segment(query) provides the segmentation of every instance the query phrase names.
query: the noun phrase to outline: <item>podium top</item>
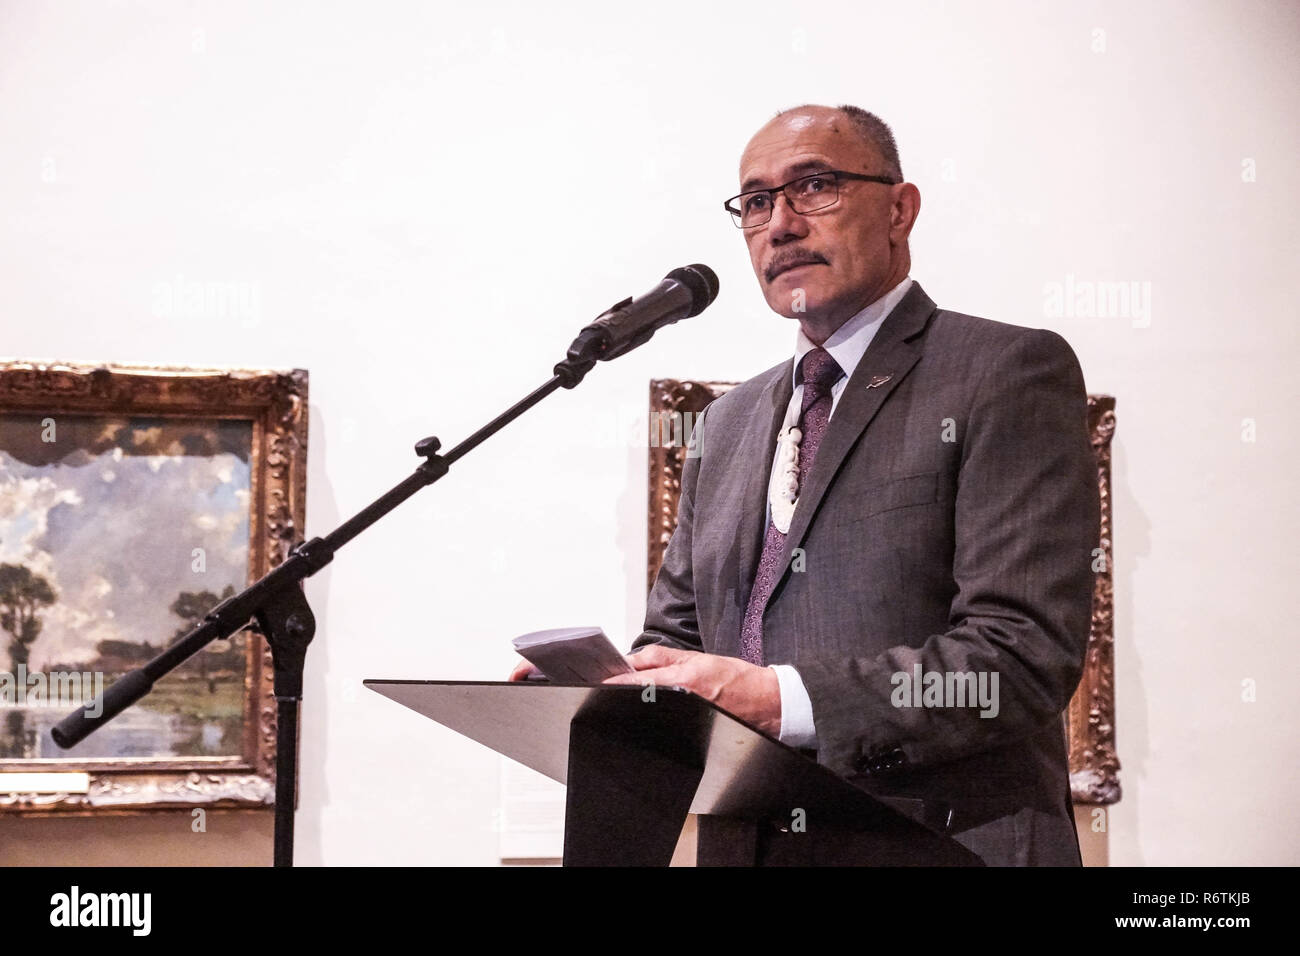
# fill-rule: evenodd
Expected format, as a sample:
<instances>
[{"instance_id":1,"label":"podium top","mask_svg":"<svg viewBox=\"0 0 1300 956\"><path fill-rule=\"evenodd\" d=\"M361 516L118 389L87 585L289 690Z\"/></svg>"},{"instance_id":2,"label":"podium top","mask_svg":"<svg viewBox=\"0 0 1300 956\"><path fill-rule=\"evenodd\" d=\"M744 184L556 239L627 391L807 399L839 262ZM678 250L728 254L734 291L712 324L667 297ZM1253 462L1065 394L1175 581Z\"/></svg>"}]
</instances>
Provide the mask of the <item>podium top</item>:
<instances>
[{"instance_id":1,"label":"podium top","mask_svg":"<svg viewBox=\"0 0 1300 956\"><path fill-rule=\"evenodd\" d=\"M365 686L559 782L568 783L570 728L575 719L619 744L658 758L704 769L689 811L697 814L790 820L791 808L800 808L824 821L834 820L868 830L914 831L919 839L934 833L799 752L696 695L680 688L619 685L571 685L550 683L365 680Z\"/></svg>"}]
</instances>

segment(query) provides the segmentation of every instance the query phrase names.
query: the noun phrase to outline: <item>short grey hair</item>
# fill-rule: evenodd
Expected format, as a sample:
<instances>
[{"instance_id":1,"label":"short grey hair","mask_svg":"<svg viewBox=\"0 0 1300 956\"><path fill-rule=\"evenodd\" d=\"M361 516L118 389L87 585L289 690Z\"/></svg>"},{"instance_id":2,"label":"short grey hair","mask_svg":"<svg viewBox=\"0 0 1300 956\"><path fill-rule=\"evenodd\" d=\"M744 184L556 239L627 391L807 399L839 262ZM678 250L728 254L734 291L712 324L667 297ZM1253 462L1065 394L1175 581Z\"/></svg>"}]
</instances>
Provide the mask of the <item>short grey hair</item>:
<instances>
[{"instance_id":1,"label":"short grey hair","mask_svg":"<svg viewBox=\"0 0 1300 956\"><path fill-rule=\"evenodd\" d=\"M899 183L904 182L898 150L893 132L889 126L875 114L857 106L845 104L834 108L845 116L859 134L876 148L885 163L884 173ZM777 116L807 108L812 104L779 111Z\"/></svg>"}]
</instances>

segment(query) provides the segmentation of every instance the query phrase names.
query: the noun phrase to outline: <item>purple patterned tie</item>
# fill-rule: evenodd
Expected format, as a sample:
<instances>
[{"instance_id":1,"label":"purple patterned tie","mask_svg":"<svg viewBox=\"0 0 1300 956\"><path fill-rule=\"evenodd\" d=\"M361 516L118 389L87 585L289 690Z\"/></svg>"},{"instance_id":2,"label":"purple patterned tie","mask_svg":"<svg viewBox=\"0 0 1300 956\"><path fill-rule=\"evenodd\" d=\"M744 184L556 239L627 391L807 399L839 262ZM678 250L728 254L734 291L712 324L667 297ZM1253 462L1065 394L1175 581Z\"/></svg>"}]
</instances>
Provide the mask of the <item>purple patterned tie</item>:
<instances>
[{"instance_id":1,"label":"purple patterned tie","mask_svg":"<svg viewBox=\"0 0 1300 956\"><path fill-rule=\"evenodd\" d=\"M802 396L799 426L802 436L798 449L797 466L799 489L802 494L828 421L832 403L831 388L843 372L825 349L818 347L805 354L802 363L804 388ZM741 634L741 657L748 662L763 665L762 635L763 613L777 581L777 573L786 537L769 518L765 540L754 583L744 617Z\"/></svg>"}]
</instances>

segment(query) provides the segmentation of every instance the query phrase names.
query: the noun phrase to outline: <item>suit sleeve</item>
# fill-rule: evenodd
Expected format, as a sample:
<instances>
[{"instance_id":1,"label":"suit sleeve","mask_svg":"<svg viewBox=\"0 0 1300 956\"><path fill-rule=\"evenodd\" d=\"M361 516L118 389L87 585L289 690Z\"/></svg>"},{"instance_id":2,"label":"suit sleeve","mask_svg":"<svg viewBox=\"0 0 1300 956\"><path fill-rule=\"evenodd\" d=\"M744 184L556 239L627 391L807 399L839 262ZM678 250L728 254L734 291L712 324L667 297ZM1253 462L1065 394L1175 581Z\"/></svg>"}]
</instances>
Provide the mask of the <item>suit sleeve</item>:
<instances>
[{"instance_id":1,"label":"suit sleeve","mask_svg":"<svg viewBox=\"0 0 1300 956\"><path fill-rule=\"evenodd\" d=\"M648 598L644 629L632 644L632 653L652 643L685 650L703 651L697 611L692 566L694 499L704 448L703 426L708 410L707 406L697 419L688 444L688 451L682 474L676 525Z\"/></svg>"},{"instance_id":2,"label":"suit sleeve","mask_svg":"<svg viewBox=\"0 0 1300 956\"><path fill-rule=\"evenodd\" d=\"M953 574L957 591L950 605L949 630L929 636L920 647L897 645L874 657L805 660L798 666L813 705L820 761L841 774L859 773L874 755L891 754L890 766L928 767L1005 745L1059 722L1082 673L1090 625L1094 551L1099 542L1099 501L1095 461L1088 436L1086 391L1078 360L1063 338L1047 330L1031 330L1008 345L984 371L966 421L956 492ZM926 706L909 698L918 664L922 675L936 673L955 686L959 674L983 675L991 706Z\"/></svg>"}]
</instances>

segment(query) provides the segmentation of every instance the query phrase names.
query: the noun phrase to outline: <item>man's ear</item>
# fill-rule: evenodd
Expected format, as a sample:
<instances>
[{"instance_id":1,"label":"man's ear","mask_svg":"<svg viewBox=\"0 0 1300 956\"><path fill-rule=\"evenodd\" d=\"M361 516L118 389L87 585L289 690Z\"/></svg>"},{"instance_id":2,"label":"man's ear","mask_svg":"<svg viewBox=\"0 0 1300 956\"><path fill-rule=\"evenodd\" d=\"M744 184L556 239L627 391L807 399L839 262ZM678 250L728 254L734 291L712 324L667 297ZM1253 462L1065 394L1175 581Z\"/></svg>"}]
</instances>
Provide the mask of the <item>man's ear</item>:
<instances>
[{"instance_id":1,"label":"man's ear","mask_svg":"<svg viewBox=\"0 0 1300 956\"><path fill-rule=\"evenodd\" d=\"M921 198L918 188L910 183L904 183L897 186L890 213L890 240L895 243L906 242L919 214Z\"/></svg>"}]
</instances>

